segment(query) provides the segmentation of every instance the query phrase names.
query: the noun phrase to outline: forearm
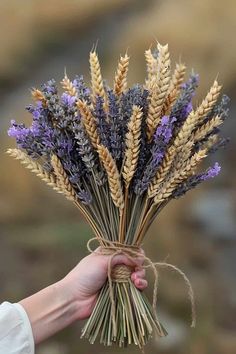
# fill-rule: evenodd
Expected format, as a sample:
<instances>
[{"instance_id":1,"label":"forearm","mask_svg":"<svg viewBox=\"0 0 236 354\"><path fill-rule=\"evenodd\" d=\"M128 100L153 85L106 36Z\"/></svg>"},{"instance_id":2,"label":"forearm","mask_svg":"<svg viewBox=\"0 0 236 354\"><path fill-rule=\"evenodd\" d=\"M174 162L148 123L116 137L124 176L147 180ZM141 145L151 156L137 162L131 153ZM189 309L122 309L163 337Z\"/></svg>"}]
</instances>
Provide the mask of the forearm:
<instances>
[{"instance_id":1,"label":"forearm","mask_svg":"<svg viewBox=\"0 0 236 354\"><path fill-rule=\"evenodd\" d=\"M78 319L79 319L80 309L82 305L79 300L77 300L65 289L66 287L64 280L58 282L19 302L25 309L29 318L32 328L35 344L37 344L54 334L66 327Z\"/></svg>"}]
</instances>

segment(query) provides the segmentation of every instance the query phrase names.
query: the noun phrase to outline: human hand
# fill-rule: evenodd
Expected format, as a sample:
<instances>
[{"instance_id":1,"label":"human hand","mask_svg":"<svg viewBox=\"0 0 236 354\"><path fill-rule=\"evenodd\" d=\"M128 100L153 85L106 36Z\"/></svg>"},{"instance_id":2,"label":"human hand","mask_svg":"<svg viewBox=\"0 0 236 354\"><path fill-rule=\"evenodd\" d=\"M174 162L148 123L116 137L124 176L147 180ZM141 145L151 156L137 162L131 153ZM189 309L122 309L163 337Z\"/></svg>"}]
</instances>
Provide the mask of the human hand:
<instances>
[{"instance_id":1,"label":"human hand","mask_svg":"<svg viewBox=\"0 0 236 354\"><path fill-rule=\"evenodd\" d=\"M95 304L99 291L106 281L108 274L108 269L110 258L111 260L111 267L123 264L132 268L131 279L134 284L138 289L142 290L147 287L147 281L145 278L145 271L142 266L144 260L142 256L134 258L129 258L123 254L118 254L113 257L110 255L105 255L99 254L99 247L95 252L82 259L78 264L62 281L65 285L65 289L73 296L74 300L78 301L78 319L83 319L89 317Z\"/></svg>"},{"instance_id":2,"label":"human hand","mask_svg":"<svg viewBox=\"0 0 236 354\"><path fill-rule=\"evenodd\" d=\"M111 259L111 267L121 264L127 265L132 268L131 279L136 287L141 290L147 287L147 282L145 278L145 271L142 266L144 260L142 256L132 259L122 254L118 254L113 257L110 255L102 255L95 252L82 259L74 269L70 273L57 283L53 284L33 295L18 302L24 307L30 321L33 333L35 344L39 343L76 321L89 317L94 307L99 291L107 279L109 262Z\"/></svg>"}]
</instances>

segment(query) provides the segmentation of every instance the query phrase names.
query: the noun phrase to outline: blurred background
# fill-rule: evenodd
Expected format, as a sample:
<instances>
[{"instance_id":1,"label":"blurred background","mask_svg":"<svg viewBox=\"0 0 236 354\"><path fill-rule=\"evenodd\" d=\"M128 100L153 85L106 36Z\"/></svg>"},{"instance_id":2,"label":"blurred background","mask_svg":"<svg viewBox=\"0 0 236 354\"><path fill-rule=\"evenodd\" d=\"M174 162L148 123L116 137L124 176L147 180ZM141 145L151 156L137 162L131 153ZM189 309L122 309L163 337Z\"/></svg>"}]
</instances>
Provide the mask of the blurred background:
<instances>
[{"instance_id":1,"label":"blurred background","mask_svg":"<svg viewBox=\"0 0 236 354\"><path fill-rule=\"evenodd\" d=\"M88 53L96 42L104 76L111 84L118 57L128 49L131 59L129 83L143 82L145 74L144 50L157 40L163 44L168 42L173 64L181 57L189 69L194 68L200 75L200 84L196 101L201 100L217 75L226 92L231 98L230 112L231 119L227 120L223 129L226 136L231 136L231 144L206 161L205 167L217 160L222 166L222 173L214 180L206 183L179 200L171 202L162 212L151 228L146 239L145 250L148 256L157 261L166 259L181 268L191 280L195 292L197 304L197 329L190 329L190 310L185 286L178 275L162 271L158 300L159 317L169 332L169 337L162 339L154 338L147 347L146 353L181 354L236 354L236 199L235 130L236 52L236 2L232 0L201 0L195 1L175 0L43 0L39 1L25 0L0 0L0 117L0 232L0 300L17 301L60 279L87 253L86 244L92 233L75 208L67 201L49 188L16 161L5 154L6 148L14 146L14 142L6 135L10 119L31 123L24 107L31 101L29 88L38 86L49 79L61 80L66 66L69 77L81 72L89 82ZM52 338L37 348L37 354L91 354L95 348L97 353L121 353L125 350L105 348L98 344L92 346L80 338L81 323L77 323ZM138 353L137 348L128 348L125 353Z\"/></svg>"}]
</instances>

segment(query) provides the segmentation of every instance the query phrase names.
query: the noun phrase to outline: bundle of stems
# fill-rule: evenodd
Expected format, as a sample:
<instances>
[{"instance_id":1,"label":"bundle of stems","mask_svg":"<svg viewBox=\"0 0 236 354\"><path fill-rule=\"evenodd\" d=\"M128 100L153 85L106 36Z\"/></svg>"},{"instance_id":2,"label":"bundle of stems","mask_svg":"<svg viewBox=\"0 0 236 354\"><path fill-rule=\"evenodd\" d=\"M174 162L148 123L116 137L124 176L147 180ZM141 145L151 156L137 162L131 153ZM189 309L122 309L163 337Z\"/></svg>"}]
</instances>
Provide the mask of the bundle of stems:
<instances>
[{"instance_id":1,"label":"bundle of stems","mask_svg":"<svg viewBox=\"0 0 236 354\"><path fill-rule=\"evenodd\" d=\"M58 192L63 194L76 205L90 225L100 246L100 252L114 255L120 252L130 257L136 257L140 255L139 249L150 226L157 215L170 200L181 196L201 182L217 175L220 169L219 163L200 173L196 172L197 166L210 153L225 145L227 139L218 137L219 127L228 114L227 105L228 99L225 95L219 100L221 86L215 81L204 99L194 111L191 100L198 85L198 75L192 73L184 84L185 65L179 62L171 75L168 45L157 44L157 49L145 51L147 67L147 77L144 85L136 85L127 89L127 78L129 59L127 54L120 58L112 89L103 82L99 61L95 51L90 52L91 89L85 85L82 76L77 76L72 82L66 74L61 83L64 91L60 96L55 81L51 80L42 86L41 90L33 89L32 95L36 103L27 107L33 118L32 126L28 128L13 121L8 134L15 138L19 148L7 150L9 154L24 164ZM86 337L93 344L97 338L103 344L108 346L115 343L122 347L132 343L143 347L155 331L160 336L164 336L167 332L159 321L156 312L156 293L152 306L146 296L135 287L130 279L131 268L121 265L109 270L108 280L101 290L94 309L82 331L82 337ZM146 258L155 275L157 281L155 265Z\"/></svg>"}]
</instances>

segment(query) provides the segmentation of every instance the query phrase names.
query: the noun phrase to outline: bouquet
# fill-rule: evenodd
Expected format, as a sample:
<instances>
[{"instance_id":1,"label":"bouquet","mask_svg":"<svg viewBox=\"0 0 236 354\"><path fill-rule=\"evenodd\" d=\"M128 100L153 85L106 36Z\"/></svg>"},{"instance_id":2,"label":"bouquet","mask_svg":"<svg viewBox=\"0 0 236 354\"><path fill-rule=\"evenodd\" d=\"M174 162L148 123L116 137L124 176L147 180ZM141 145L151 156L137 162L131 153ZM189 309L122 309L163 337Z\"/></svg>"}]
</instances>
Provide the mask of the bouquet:
<instances>
[{"instance_id":1,"label":"bouquet","mask_svg":"<svg viewBox=\"0 0 236 354\"><path fill-rule=\"evenodd\" d=\"M35 102L26 108L33 116L31 128L13 121L8 132L10 136L16 138L17 148L8 150L9 154L23 163L56 191L63 194L76 205L94 231L95 238L100 245L99 252L112 254L123 253L130 257L137 257L140 253L140 248L148 229L157 215L171 199L180 197L202 182L216 176L221 169L217 162L205 171L197 172L198 165L209 154L224 146L228 140L219 136L220 126L228 115L228 96L220 96L221 87L216 80L203 100L194 110L192 100L199 83L198 75L192 72L185 83L184 79L186 67L183 63L177 63L171 74L168 46L157 43L156 49L145 51L147 74L145 84L136 84L128 89L127 80L129 57L127 53L120 57L112 88L102 79L100 64L95 49L90 52L91 88L87 87L82 76L76 76L71 82L66 73L61 83L62 92L60 92L54 80L50 80L39 89L32 89L32 96ZM177 271L183 276L189 287L189 294L193 303L192 288L186 276L177 267L164 263L154 263L148 258L144 257L148 267L152 268L155 278L153 301L152 305L142 292L136 289L130 279L131 268L121 265L108 270L108 280L101 290L95 307L82 332L82 336L88 338L92 344L98 337L104 345L117 344L122 347L133 343L142 348L153 334L154 330L161 337L167 333L157 317L156 306L157 266L168 266Z\"/></svg>"}]
</instances>

